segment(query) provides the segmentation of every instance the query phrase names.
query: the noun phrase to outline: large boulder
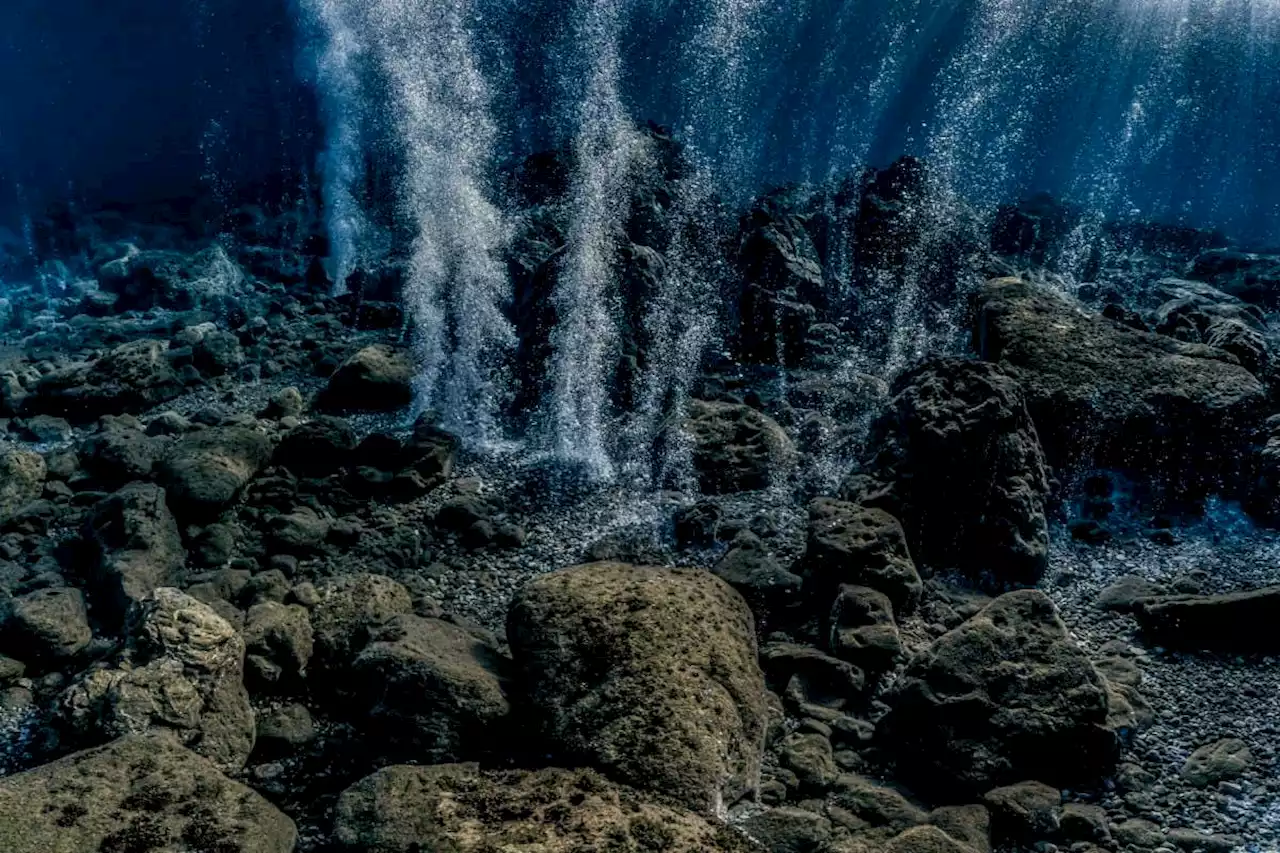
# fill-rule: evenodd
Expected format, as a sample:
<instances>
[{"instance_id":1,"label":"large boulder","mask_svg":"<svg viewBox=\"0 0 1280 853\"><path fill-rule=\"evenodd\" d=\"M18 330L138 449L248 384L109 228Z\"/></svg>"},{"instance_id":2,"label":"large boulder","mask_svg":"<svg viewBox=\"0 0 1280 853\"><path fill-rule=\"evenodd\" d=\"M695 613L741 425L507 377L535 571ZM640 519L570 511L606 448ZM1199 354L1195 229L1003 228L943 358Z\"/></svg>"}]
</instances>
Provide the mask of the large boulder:
<instances>
[{"instance_id":1,"label":"large boulder","mask_svg":"<svg viewBox=\"0 0 1280 853\"><path fill-rule=\"evenodd\" d=\"M69 366L45 375L25 399L24 406L29 413L57 415L79 423L91 422L102 415L143 412L179 396L183 391L182 381L167 357L165 341L141 340L121 345L95 361Z\"/></svg>"},{"instance_id":2,"label":"large boulder","mask_svg":"<svg viewBox=\"0 0 1280 853\"><path fill-rule=\"evenodd\" d=\"M135 606L158 588L178 582L184 567L185 554L176 522L168 509L164 490L154 485L140 482L128 485L95 505L86 523L84 537L92 551L89 573L89 585L96 611L111 625L119 627Z\"/></svg>"},{"instance_id":3,"label":"large boulder","mask_svg":"<svg viewBox=\"0 0 1280 853\"><path fill-rule=\"evenodd\" d=\"M251 788L226 778L209 761L187 750L167 735L130 735L98 748L78 753L32 770L0 779L0 848L9 853L73 853L123 851L195 850L225 853L293 853L297 835L293 822Z\"/></svg>"},{"instance_id":4,"label":"large boulder","mask_svg":"<svg viewBox=\"0 0 1280 853\"><path fill-rule=\"evenodd\" d=\"M1051 464L1066 468L1100 467L1124 471L1180 500L1192 500L1217 492L1231 493L1246 472L1247 449L1254 444L1265 414L1266 392L1261 382L1224 351L1137 330L1085 311L1065 297L1015 278L989 281L980 299L975 341L982 358L998 363L1019 381Z\"/></svg>"},{"instance_id":5,"label":"large boulder","mask_svg":"<svg viewBox=\"0 0 1280 853\"><path fill-rule=\"evenodd\" d=\"M416 369L408 352L387 345L377 344L361 349L345 361L332 376L315 403L319 409L332 411L393 411L409 405L413 399Z\"/></svg>"},{"instance_id":6,"label":"large boulder","mask_svg":"<svg viewBox=\"0 0 1280 853\"><path fill-rule=\"evenodd\" d=\"M272 457L271 441L262 431L249 427L223 427L206 429L188 435L173 443L157 467L158 479L165 488L169 504L175 514L184 521L207 520L216 516L236 499L258 470Z\"/></svg>"},{"instance_id":7,"label":"large boulder","mask_svg":"<svg viewBox=\"0 0 1280 853\"><path fill-rule=\"evenodd\" d=\"M368 719L377 735L393 746L398 757L408 754L430 763L467 759L493 751L503 741L501 729L511 710L506 694L511 662L502 655L491 637L442 619L400 615L378 630L354 662L354 672L361 704L361 719Z\"/></svg>"},{"instance_id":8,"label":"large boulder","mask_svg":"<svg viewBox=\"0 0 1280 853\"><path fill-rule=\"evenodd\" d=\"M982 793L994 787L1031 779L1062 786L1098 779L1116 762L1118 737L1105 726L1109 711L1107 685L1083 651L1073 641L1049 598L1039 591L1025 590L1002 595L971 619L938 639L911 662L887 699L891 709L878 732L896 754L900 772L921 786L950 796Z\"/></svg>"},{"instance_id":9,"label":"large boulder","mask_svg":"<svg viewBox=\"0 0 1280 853\"><path fill-rule=\"evenodd\" d=\"M1046 570L1048 554L1047 504L1049 493L1048 471L1036 428L1032 423L1019 384L994 364L945 357L927 362L896 380L892 402L874 424L870 443L875 455L845 485L844 496L864 506L881 508L903 522L912 555L924 566L940 569L959 569L971 575L989 577L997 583L1033 584ZM869 580L855 581L875 587Z\"/></svg>"},{"instance_id":10,"label":"large boulder","mask_svg":"<svg viewBox=\"0 0 1280 853\"><path fill-rule=\"evenodd\" d=\"M1134 614L1145 631L1155 640L1168 647L1192 651L1209 651L1243 653L1270 654L1280 650L1280 639L1273 628L1280 617L1280 585L1250 591L1211 595L1154 596L1136 601Z\"/></svg>"},{"instance_id":11,"label":"large boulder","mask_svg":"<svg viewBox=\"0 0 1280 853\"><path fill-rule=\"evenodd\" d=\"M614 784L589 770L481 771L476 765L388 766L343 792L336 807L334 838L341 850L357 853L416 853L420 851L452 851L456 853L535 849L541 853L577 853L588 850L659 850L671 853L746 853L758 849L744 837L722 825L680 809L654 803L631 789Z\"/></svg>"},{"instance_id":12,"label":"large boulder","mask_svg":"<svg viewBox=\"0 0 1280 853\"><path fill-rule=\"evenodd\" d=\"M161 588L144 603L136 626L120 656L109 665L87 671L63 693L60 704L61 720L74 739L92 741L158 730L166 731L228 773L241 770L253 749L255 735L254 715L243 683L246 642L234 628L208 606L175 589Z\"/></svg>"},{"instance_id":13,"label":"large boulder","mask_svg":"<svg viewBox=\"0 0 1280 853\"><path fill-rule=\"evenodd\" d=\"M909 551L902 525L886 511L821 497L809 505L809 527L807 548L800 565L807 593L821 609L829 606L841 584L851 584L869 587L887 595L899 614L909 613L918 605L923 585Z\"/></svg>"},{"instance_id":14,"label":"large boulder","mask_svg":"<svg viewBox=\"0 0 1280 853\"><path fill-rule=\"evenodd\" d=\"M692 462L703 492L714 495L766 489L786 482L793 464L795 451L785 431L768 416L748 406L694 399L689 401L684 422L684 432L691 443Z\"/></svg>"},{"instance_id":15,"label":"large boulder","mask_svg":"<svg viewBox=\"0 0 1280 853\"><path fill-rule=\"evenodd\" d=\"M753 620L745 601L725 583L704 571L647 568L613 563L600 563L566 569L536 578L519 592L508 614L508 637L533 716L550 749L574 761L592 765L631 785L661 792L699 812L718 813L758 785L767 714L763 677L758 664Z\"/></svg>"},{"instance_id":16,"label":"large boulder","mask_svg":"<svg viewBox=\"0 0 1280 853\"><path fill-rule=\"evenodd\" d=\"M0 520L7 519L23 506L40 497L46 477L47 467L44 459L39 453L18 447L7 446L0 450Z\"/></svg>"}]
</instances>

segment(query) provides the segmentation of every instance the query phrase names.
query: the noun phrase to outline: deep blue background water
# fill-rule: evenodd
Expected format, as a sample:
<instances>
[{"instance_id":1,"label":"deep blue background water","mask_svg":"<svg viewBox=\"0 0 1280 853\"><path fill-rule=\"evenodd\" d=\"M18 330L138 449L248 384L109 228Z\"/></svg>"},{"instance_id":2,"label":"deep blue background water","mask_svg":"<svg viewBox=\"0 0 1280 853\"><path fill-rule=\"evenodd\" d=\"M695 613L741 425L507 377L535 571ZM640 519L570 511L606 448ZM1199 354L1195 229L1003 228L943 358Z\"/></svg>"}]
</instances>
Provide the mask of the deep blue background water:
<instances>
[{"instance_id":1,"label":"deep blue background water","mask_svg":"<svg viewBox=\"0 0 1280 853\"><path fill-rule=\"evenodd\" d=\"M1280 243L1280 9L1263 0L776 0L689 1L611 0L625 6L624 97L634 117L675 124L749 188L775 181L824 178L864 162L883 163L909 150L944 162L958 188L986 203L1042 188L1073 196L1109 213L1216 226L1254 243ZM294 8L288 0L111 0L10 0L0 5L0 210L30 212L58 199L129 201L214 189L228 196L279 178L295 183L311 170L323 140ZM476 34L503 119L505 160L570 136L575 61L586 55L566 35L585 8L607 0L491 0L477 3ZM696 63L715 14L739 26L732 86Z\"/></svg>"}]
</instances>

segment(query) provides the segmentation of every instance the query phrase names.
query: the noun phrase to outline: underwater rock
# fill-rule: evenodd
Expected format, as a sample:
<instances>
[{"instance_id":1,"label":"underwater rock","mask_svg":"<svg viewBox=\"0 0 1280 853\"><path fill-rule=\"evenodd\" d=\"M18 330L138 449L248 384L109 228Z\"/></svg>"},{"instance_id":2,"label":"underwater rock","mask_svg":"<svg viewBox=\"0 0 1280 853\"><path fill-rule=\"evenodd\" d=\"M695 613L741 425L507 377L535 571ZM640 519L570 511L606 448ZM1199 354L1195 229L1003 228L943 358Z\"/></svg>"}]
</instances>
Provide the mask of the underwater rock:
<instances>
[{"instance_id":1,"label":"underwater rock","mask_svg":"<svg viewBox=\"0 0 1280 853\"><path fill-rule=\"evenodd\" d=\"M1177 649L1266 654L1280 650L1280 639L1274 630L1275 620L1280 617L1280 587L1274 586L1252 591L1213 595L1162 596L1138 601L1134 613L1144 631L1166 646Z\"/></svg>"},{"instance_id":2,"label":"underwater rock","mask_svg":"<svg viewBox=\"0 0 1280 853\"><path fill-rule=\"evenodd\" d=\"M252 427L210 427L184 436L171 445L157 467L157 479L164 486L168 503L175 515L184 522L208 520L214 518L236 499L261 467L272 457L272 444L266 433Z\"/></svg>"},{"instance_id":3,"label":"underwater rock","mask_svg":"<svg viewBox=\"0 0 1280 853\"><path fill-rule=\"evenodd\" d=\"M875 422L869 444L875 454L843 485L842 496L865 506L883 509L903 522L912 555L924 566L938 569L957 568L972 576L989 578L997 585L1034 583L1046 570L1049 544L1046 511L1049 494L1048 467L1020 385L996 365L951 358L931 360L898 378L889 407Z\"/></svg>"},{"instance_id":4,"label":"underwater rock","mask_svg":"<svg viewBox=\"0 0 1280 853\"><path fill-rule=\"evenodd\" d=\"M1196 257L1188 271L1189 276L1208 283L1222 291L1249 303L1260 305L1272 310L1280 306L1280 257L1242 252L1234 249L1216 248L1205 252Z\"/></svg>"},{"instance_id":5,"label":"underwater rock","mask_svg":"<svg viewBox=\"0 0 1280 853\"><path fill-rule=\"evenodd\" d=\"M1014 278L989 281L980 300L975 342L983 358L997 362L1019 381L1051 464L1065 468L1094 467L1126 472L1179 501L1195 501L1213 493L1239 493L1248 455L1265 415L1266 392L1259 380L1222 351L1131 329L1087 312L1058 294Z\"/></svg>"},{"instance_id":6,"label":"underwater rock","mask_svg":"<svg viewBox=\"0 0 1280 853\"><path fill-rule=\"evenodd\" d=\"M1026 590L1002 595L966 623L944 635L913 660L886 700L892 709L877 732L896 755L900 773L923 787L947 796L984 793L994 787L1031 779L1052 784L1074 784L1098 779L1116 764L1119 744L1116 735L1107 729L1108 699L1106 684L1083 651L1074 643L1050 600L1040 591Z\"/></svg>"},{"instance_id":7,"label":"underwater rock","mask_svg":"<svg viewBox=\"0 0 1280 853\"><path fill-rule=\"evenodd\" d=\"M0 450L0 520L7 519L24 506L40 497L47 474L47 463L41 455L33 451L13 446L6 446Z\"/></svg>"},{"instance_id":8,"label":"underwater rock","mask_svg":"<svg viewBox=\"0 0 1280 853\"><path fill-rule=\"evenodd\" d=\"M378 344L362 348L340 365L316 400L316 408L325 411L392 411L402 408L412 402L417 371L408 353L390 346Z\"/></svg>"},{"instance_id":9,"label":"underwater rock","mask_svg":"<svg viewBox=\"0 0 1280 853\"><path fill-rule=\"evenodd\" d=\"M151 250L138 251L132 247L125 256L104 264L98 271L99 288L117 297L114 307L117 311L142 310L157 308L188 310L216 297L231 297L239 291L243 283L243 274L220 247L215 246L190 256L179 252Z\"/></svg>"},{"instance_id":10,"label":"underwater rock","mask_svg":"<svg viewBox=\"0 0 1280 853\"><path fill-rule=\"evenodd\" d=\"M181 746L166 734L129 735L104 746L75 754L39 768L0 779L0 848L10 853L79 853L90 850L152 850L169 849L234 850L238 853L293 853L298 833L292 821L251 788L226 778L207 760Z\"/></svg>"},{"instance_id":11,"label":"underwater rock","mask_svg":"<svg viewBox=\"0 0 1280 853\"><path fill-rule=\"evenodd\" d=\"M347 670L378 630L397 617L413 613L413 604L409 592L399 583L384 576L368 574L353 574L329 579L317 586L317 601L311 612L315 651L312 664L325 679L336 680L336 673Z\"/></svg>"},{"instance_id":12,"label":"underwater rock","mask_svg":"<svg viewBox=\"0 0 1280 853\"><path fill-rule=\"evenodd\" d=\"M717 814L758 786L767 714L763 676L758 665L753 619L745 602L728 585L704 571L663 569L601 563L562 570L534 579L517 594L508 614L508 636L521 685L548 746L637 787L659 792L699 812Z\"/></svg>"},{"instance_id":13,"label":"underwater rock","mask_svg":"<svg viewBox=\"0 0 1280 853\"><path fill-rule=\"evenodd\" d=\"M76 656L88 646L92 638L84 594L80 590L69 588L47 588L22 595L6 603L0 596L0 637L3 641L3 649L30 663L61 663Z\"/></svg>"},{"instance_id":14,"label":"underwater rock","mask_svg":"<svg viewBox=\"0 0 1280 853\"><path fill-rule=\"evenodd\" d=\"M786 482L794 462L795 449L786 433L773 419L749 406L690 399L684 422L684 431L692 441L692 461L704 494L713 495L765 489Z\"/></svg>"},{"instance_id":15,"label":"underwater rock","mask_svg":"<svg viewBox=\"0 0 1280 853\"><path fill-rule=\"evenodd\" d=\"M591 770L481 771L477 765L441 765L429 767L396 766L385 768L344 791L336 806L334 837L342 850L351 852L406 853L422 850L447 850L469 853L523 846L533 837L544 853L567 853L616 845L626 849L662 850L671 853L746 853L757 849L747 838L718 823L665 804L656 804L634 790L612 783Z\"/></svg>"},{"instance_id":16,"label":"underwater rock","mask_svg":"<svg viewBox=\"0 0 1280 853\"><path fill-rule=\"evenodd\" d=\"M95 505L85 526L84 537L96 555L89 573L89 588L96 611L115 627L122 626L136 605L158 588L178 582L185 562L185 554L176 522L168 509L164 490L157 486L140 482L128 485Z\"/></svg>"},{"instance_id":17,"label":"underwater rock","mask_svg":"<svg viewBox=\"0 0 1280 853\"><path fill-rule=\"evenodd\" d=\"M357 442L354 431L346 420L329 416L319 416L287 432L276 448L272 460L275 465L283 466L295 475L301 477L322 477L336 472L354 461Z\"/></svg>"},{"instance_id":18,"label":"underwater rock","mask_svg":"<svg viewBox=\"0 0 1280 853\"><path fill-rule=\"evenodd\" d=\"M851 584L869 587L887 595L899 613L912 613L921 598L922 582L907 547L906 537L898 520L885 511L820 497L809 505L809 525L807 547L799 565L805 581L805 592L819 609L828 608L841 584Z\"/></svg>"},{"instance_id":19,"label":"underwater rock","mask_svg":"<svg viewBox=\"0 0 1280 853\"><path fill-rule=\"evenodd\" d=\"M56 415L78 423L90 422L105 414L140 413L177 397L183 392L183 382L167 358L165 341L143 340L121 345L95 361L65 367L43 376L24 400L24 410L31 414Z\"/></svg>"},{"instance_id":20,"label":"underwater rock","mask_svg":"<svg viewBox=\"0 0 1280 853\"><path fill-rule=\"evenodd\" d=\"M109 667L89 670L63 694L60 704L62 719L74 738L81 741L143 733L157 729L172 732L183 743L228 773L242 770L253 748L255 736L254 716L244 684L245 641L235 629L208 606L173 588L160 588L141 605L140 615L121 656Z\"/></svg>"}]
</instances>

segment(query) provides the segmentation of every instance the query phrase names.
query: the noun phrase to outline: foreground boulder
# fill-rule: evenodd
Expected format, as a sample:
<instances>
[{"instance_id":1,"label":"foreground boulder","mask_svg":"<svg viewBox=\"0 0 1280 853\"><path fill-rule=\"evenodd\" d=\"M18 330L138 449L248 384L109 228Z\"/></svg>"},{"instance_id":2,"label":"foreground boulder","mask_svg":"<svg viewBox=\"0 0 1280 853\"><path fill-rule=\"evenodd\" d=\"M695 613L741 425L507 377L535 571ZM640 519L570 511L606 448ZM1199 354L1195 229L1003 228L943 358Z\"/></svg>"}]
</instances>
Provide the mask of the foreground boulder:
<instances>
[{"instance_id":1,"label":"foreground boulder","mask_svg":"<svg viewBox=\"0 0 1280 853\"><path fill-rule=\"evenodd\" d=\"M409 754L430 762L457 760L493 751L502 740L501 725L510 713L507 691L510 664L490 637L442 619L400 615L378 630L353 664L362 709L377 735L393 746L398 757Z\"/></svg>"},{"instance_id":2,"label":"foreground boulder","mask_svg":"<svg viewBox=\"0 0 1280 853\"><path fill-rule=\"evenodd\" d=\"M412 360L407 352L390 346L378 344L361 349L340 366L316 401L317 408L330 411L392 411L402 408L412 402L416 371Z\"/></svg>"},{"instance_id":3,"label":"foreground boulder","mask_svg":"<svg viewBox=\"0 0 1280 853\"><path fill-rule=\"evenodd\" d=\"M1156 596L1138 601L1133 611L1143 628L1152 638L1169 647L1186 650L1270 654L1280 650L1280 640L1274 628L1280 616L1280 585L1252 591L1215 595Z\"/></svg>"},{"instance_id":4,"label":"foreground boulder","mask_svg":"<svg viewBox=\"0 0 1280 853\"><path fill-rule=\"evenodd\" d=\"M758 664L753 620L745 601L724 582L704 571L656 569L602 562L563 570L536 578L517 595L508 616L508 639L538 726L550 747L568 760L590 764L631 785L660 792L697 811L717 813L757 787L767 715L763 677Z\"/></svg>"},{"instance_id":5,"label":"foreground boulder","mask_svg":"<svg viewBox=\"0 0 1280 853\"><path fill-rule=\"evenodd\" d=\"M794 460L794 449L784 430L768 416L748 406L691 399L686 413L684 431L692 443L692 460L703 494L714 495L766 489L785 482Z\"/></svg>"},{"instance_id":6,"label":"foreground boulder","mask_svg":"<svg viewBox=\"0 0 1280 853\"><path fill-rule=\"evenodd\" d=\"M159 587L179 581L185 562L185 555L176 522L168 509L164 489L140 482L128 485L98 503L87 521L84 536L92 554L89 570L89 584L95 606L112 627L120 627L136 605Z\"/></svg>"},{"instance_id":7,"label":"foreground boulder","mask_svg":"<svg viewBox=\"0 0 1280 853\"><path fill-rule=\"evenodd\" d=\"M998 363L1019 380L1051 464L1064 467L1103 467L1127 472L1181 499L1192 500L1217 492L1232 493L1245 471L1246 448L1251 447L1262 424L1266 392L1261 382L1224 351L1138 330L1084 311L1064 297L1014 278L989 281L980 300L975 340L982 358Z\"/></svg>"},{"instance_id":8,"label":"foreground boulder","mask_svg":"<svg viewBox=\"0 0 1280 853\"><path fill-rule=\"evenodd\" d=\"M89 741L158 730L166 731L228 773L242 769L252 750L255 736L254 716L244 685L245 642L235 629L206 605L177 590L163 587L144 603L138 625L120 657L111 666L90 670L69 687L61 699L62 720L74 739Z\"/></svg>"},{"instance_id":9,"label":"foreground boulder","mask_svg":"<svg viewBox=\"0 0 1280 853\"><path fill-rule=\"evenodd\" d=\"M588 850L660 850L672 853L746 853L757 849L743 835L686 811L648 801L635 791L610 782L590 770L543 769L538 771L482 772L476 765L442 765L427 767L395 766L382 769L344 792L337 805L334 836L341 850L362 853L416 853L420 851L451 851L467 853L496 850L537 850L541 853L575 853Z\"/></svg>"},{"instance_id":10,"label":"foreground boulder","mask_svg":"<svg viewBox=\"0 0 1280 853\"><path fill-rule=\"evenodd\" d=\"M184 520L198 521L213 518L234 501L256 473L272 456L271 442L264 433L247 426L205 429L182 438L173 444L158 467L158 478L165 488L169 505L178 517Z\"/></svg>"},{"instance_id":11,"label":"foreground boulder","mask_svg":"<svg viewBox=\"0 0 1280 853\"><path fill-rule=\"evenodd\" d=\"M178 745L172 738L162 735L130 735L102 747L79 753L39 768L0 779L0 848L9 853L84 853L90 851L214 850L229 853L292 853L298 836L291 820L250 788L225 778L210 762Z\"/></svg>"},{"instance_id":12,"label":"foreground boulder","mask_svg":"<svg viewBox=\"0 0 1280 853\"><path fill-rule=\"evenodd\" d=\"M887 700L892 709L882 724L883 741L896 752L900 771L924 788L941 789L948 794L978 794L999 786L1032 779L1062 786L1098 778L1115 764L1118 739L1105 725L1108 715L1108 696L1105 682L1083 651L1074 643L1047 596L1033 589L1004 594L967 622L939 638L929 649L912 661Z\"/></svg>"},{"instance_id":13,"label":"foreground boulder","mask_svg":"<svg viewBox=\"0 0 1280 853\"><path fill-rule=\"evenodd\" d=\"M74 422L85 423L107 414L140 413L178 397L183 391L183 384L166 355L167 345L164 341L142 340L122 345L95 361L66 367L44 376L24 401L25 409L31 414L57 415Z\"/></svg>"},{"instance_id":14,"label":"foreground boulder","mask_svg":"<svg viewBox=\"0 0 1280 853\"><path fill-rule=\"evenodd\" d=\"M997 583L1032 584L1046 571L1048 550L1047 503L1049 490L1048 471L1040 441L1018 383L993 364L950 358L933 360L899 378L887 410L875 423L870 444L877 454L845 485L845 497L865 506L881 508L902 521L913 556L923 565L939 569L956 568L975 576L988 575Z\"/></svg>"}]
</instances>

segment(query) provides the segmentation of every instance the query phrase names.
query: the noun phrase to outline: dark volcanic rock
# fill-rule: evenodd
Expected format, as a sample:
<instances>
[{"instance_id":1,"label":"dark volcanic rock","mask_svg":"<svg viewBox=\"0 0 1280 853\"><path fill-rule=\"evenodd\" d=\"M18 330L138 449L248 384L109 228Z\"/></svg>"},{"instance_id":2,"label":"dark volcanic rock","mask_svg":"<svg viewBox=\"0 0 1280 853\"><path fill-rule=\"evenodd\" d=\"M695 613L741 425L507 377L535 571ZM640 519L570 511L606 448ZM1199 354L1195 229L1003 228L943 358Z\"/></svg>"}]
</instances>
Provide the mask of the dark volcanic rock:
<instances>
[{"instance_id":1,"label":"dark volcanic rock","mask_svg":"<svg viewBox=\"0 0 1280 853\"><path fill-rule=\"evenodd\" d=\"M30 662L62 662L76 655L88 646L92 638L84 596L79 590L68 588L50 588L35 591L14 599L6 608L0 601L0 636L4 640L4 650Z\"/></svg>"},{"instance_id":2,"label":"dark volcanic rock","mask_svg":"<svg viewBox=\"0 0 1280 853\"><path fill-rule=\"evenodd\" d=\"M394 411L408 405L413 400L413 384L416 377L416 369L408 353L386 345L374 345L361 349L344 362L332 376L315 403L319 409L331 411Z\"/></svg>"},{"instance_id":3,"label":"dark volcanic rock","mask_svg":"<svg viewBox=\"0 0 1280 853\"><path fill-rule=\"evenodd\" d=\"M272 461L301 477L319 477L334 473L354 460L357 443L355 434L348 422L340 418L321 416L296 427L286 434L276 449Z\"/></svg>"},{"instance_id":4,"label":"dark volcanic rock","mask_svg":"<svg viewBox=\"0 0 1280 853\"><path fill-rule=\"evenodd\" d=\"M85 538L94 551L94 560L89 572L89 584L95 607L106 620L116 626L121 625L134 606L159 587L173 584L179 577L184 565L185 555L176 522L167 508L164 489L150 484L133 483L104 499L94 507L86 526Z\"/></svg>"},{"instance_id":5,"label":"dark volcanic rock","mask_svg":"<svg viewBox=\"0 0 1280 853\"><path fill-rule=\"evenodd\" d=\"M148 479L156 462L166 446L163 441L146 434L138 421L130 416L105 416L99 421L96 431L81 443L78 452L84 471L105 486L115 488L136 480Z\"/></svg>"},{"instance_id":6,"label":"dark volcanic rock","mask_svg":"<svg viewBox=\"0 0 1280 853\"><path fill-rule=\"evenodd\" d=\"M683 428L692 442L693 463L704 493L713 495L764 489L785 482L793 465L794 449L784 430L768 416L747 406L696 400L690 400Z\"/></svg>"},{"instance_id":7,"label":"dark volcanic rock","mask_svg":"<svg viewBox=\"0 0 1280 853\"><path fill-rule=\"evenodd\" d=\"M222 775L210 762L178 745L171 737L156 734L128 736L96 749L78 753L39 768L0 779L0 848L9 853L72 853L122 851L195 850L243 853L293 853L297 834L293 822L253 790Z\"/></svg>"},{"instance_id":8,"label":"dark volcanic rock","mask_svg":"<svg viewBox=\"0 0 1280 853\"><path fill-rule=\"evenodd\" d=\"M1190 500L1237 486L1250 448L1263 421L1266 393L1261 383L1223 351L1130 329L1081 309L1063 297L1016 279L1000 279L987 284L980 303L975 343L984 358L999 363L1020 382L1050 461L1057 466L1101 467L1129 472L1138 478L1161 486L1180 499Z\"/></svg>"},{"instance_id":9,"label":"dark volcanic rock","mask_svg":"<svg viewBox=\"0 0 1280 853\"><path fill-rule=\"evenodd\" d=\"M615 784L589 770L481 771L477 765L443 765L428 767L396 766L382 769L344 792L336 807L334 836L342 852L413 853L424 850L469 853L527 847L532 838L543 853L573 853L588 850L661 850L670 853L748 853L757 849L744 837L726 827L683 810L650 802L637 792Z\"/></svg>"},{"instance_id":10,"label":"dark volcanic rock","mask_svg":"<svg viewBox=\"0 0 1280 853\"><path fill-rule=\"evenodd\" d=\"M902 521L913 555L923 565L935 568L958 568L972 575L992 577L998 584L1033 584L1046 570L1048 551L1047 503L1049 490L1048 469L1019 384L993 364L948 358L932 360L900 377L887 410L874 424L870 446L877 449L862 471L845 483L845 496L866 506L882 508Z\"/></svg>"},{"instance_id":11,"label":"dark volcanic rock","mask_svg":"<svg viewBox=\"0 0 1280 853\"><path fill-rule=\"evenodd\" d=\"M413 605L409 592L398 582L379 575L358 574L342 576L328 580L317 587L318 601L311 613L315 650L315 662L322 673L332 673L344 670L351 665L376 632L397 617L412 613Z\"/></svg>"},{"instance_id":12,"label":"dark volcanic rock","mask_svg":"<svg viewBox=\"0 0 1280 853\"><path fill-rule=\"evenodd\" d=\"M899 771L920 785L950 796L981 793L994 787L1030 779L1061 785L1096 780L1113 766L1118 754L1118 738L1104 726L1108 716L1107 685L1082 650L1075 645L1049 599L1040 591L1026 590L1003 595L970 620L937 640L926 652L913 660L887 700L892 708L878 732L897 755Z\"/></svg>"},{"instance_id":13,"label":"dark volcanic rock","mask_svg":"<svg viewBox=\"0 0 1280 853\"><path fill-rule=\"evenodd\" d=\"M375 737L392 746L394 756L413 756L429 763L461 760L495 752L507 744L501 727L511 710L506 694L511 662L500 653L492 639L442 619L400 615L378 630L353 664L361 710L360 719L370 721Z\"/></svg>"},{"instance_id":14,"label":"dark volcanic rock","mask_svg":"<svg viewBox=\"0 0 1280 853\"><path fill-rule=\"evenodd\" d=\"M551 747L634 785L660 792L700 812L716 813L758 785L767 714L763 678L757 661L754 626L747 604L726 584L704 571L660 569L601 563L563 570L536 578L517 595L508 615L508 639L539 729Z\"/></svg>"},{"instance_id":15,"label":"dark volcanic rock","mask_svg":"<svg viewBox=\"0 0 1280 853\"><path fill-rule=\"evenodd\" d=\"M828 607L842 584L866 585L887 595L899 612L906 614L914 610L920 599L922 583L910 554L901 524L885 511L821 497L808 505L810 518L807 549L800 565L806 584L806 592L820 609Z\"/></svg>"},{"instance_id":16,"label":"dark volcanic rock","mask_svg":"<svg viewBox=\"0 0 1280 853\"><path fill-rule=\"evenodd\" d=\"M166 342L143 340L122 345L95 361L61 369L44 376L23 402L28 413L57 415L79 423L90 422L105 414L139 413L177 397L183 392L183 382L166 357Z\"/></svg>"},{"instance_id":17,"label":"dark volcanic rock","mask_svg":"<svg viewBox=\"0 0 1280 853\"><path fill-rule=\"evenodd\" d=\"M1178 649L1269 654L1280 650L1280 639L1273 628L1280 617L1280 587L1268 587L1258 590L1219 595L1159 596L1137 601L1133 612L1145 630L1165 645Z\"/></svg>"},{"instance_id":18,"label":"dark volcanic rock","mask_svg":"<svg viewBox=\"0 0 1280 853\"><path fill-rule=\"evenodd\" d=\"M857 666L868 673L879 674L889 670L902 654L902 646L891 602L883 593L873 589L857 586L842 586L832 607L829 619L828 644L832 654Z\"/></svg>"},{"instance_id":19,"label":"dark volcanic rock","mask_svg":"<svg viewBox=\"0 0 1280 853\"><path fill-rule=\"evenodd\" d=\"M183 520L206 520L215 517L234 501L256 473L272 456L271 440L262 432L250 427L216 427L198 431L181 438L170 447L158 467L158 479L166 489L167 499L175 514Z\"/></svg>"},{"instance_id":20,"label":"dark volcanic rock","mask_svg":"<svg viewBox=\"0 0 1280 853\"><path fill-rule=\"evenodd\" d=\"M1247 253L1229 249L1213 249L1202 254L1194 260L1189 272L1190 277L1207 282L1220 290L1248 302L1265 306L1272 309L1280 306L1280 257Z\"/></svg>"},{"instance_id":21,"label":"dark volcanic rock","mask_svg":"<svg viewBox=\"0 0 1280 853\"><path fill-rule=\"evenodd\" d=\"M856 702L864 692L866 685L865 673L855 665L828 655L815 648L787 642L770 642L761 649L761 662L771 687L796 708L803 712L812 707L834 711L840 711Z\"/></svg>"}]
</instances>

